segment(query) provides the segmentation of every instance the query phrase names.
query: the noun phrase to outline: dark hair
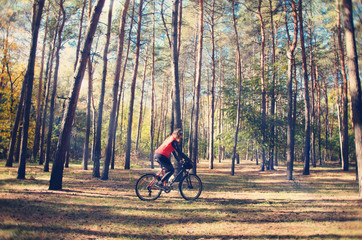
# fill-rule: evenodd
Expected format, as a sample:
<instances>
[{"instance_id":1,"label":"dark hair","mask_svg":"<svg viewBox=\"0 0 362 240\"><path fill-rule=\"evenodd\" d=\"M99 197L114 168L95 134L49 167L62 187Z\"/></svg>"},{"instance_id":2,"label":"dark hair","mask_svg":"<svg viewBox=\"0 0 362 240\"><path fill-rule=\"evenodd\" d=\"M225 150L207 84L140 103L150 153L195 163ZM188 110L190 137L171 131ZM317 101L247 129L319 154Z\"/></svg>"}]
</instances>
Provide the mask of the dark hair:
<instances>
[{"instance_id":1,"label":"dark hair","mask_svg":"<svg viewBox=\"0 0 362 240\"><path fill-rule=\"evenodd\" d=\"M174 130L172 134L173 135L182 135L183 133L182 129L180 128L178 128Z\"/></svg>"}]
</instances>

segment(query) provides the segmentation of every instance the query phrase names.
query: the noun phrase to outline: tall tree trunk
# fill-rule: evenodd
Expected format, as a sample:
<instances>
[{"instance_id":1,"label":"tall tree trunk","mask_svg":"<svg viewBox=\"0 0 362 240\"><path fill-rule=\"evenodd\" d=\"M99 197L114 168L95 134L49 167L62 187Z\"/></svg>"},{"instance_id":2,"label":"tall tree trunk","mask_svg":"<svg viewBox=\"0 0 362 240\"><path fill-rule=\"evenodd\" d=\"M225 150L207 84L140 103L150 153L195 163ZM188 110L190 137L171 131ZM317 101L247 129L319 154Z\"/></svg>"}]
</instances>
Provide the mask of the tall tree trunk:
<instances>
[{"instance_id":1,"label":"tall tree trunk","mask_svg":"<svg viewBox=\"0 0 362 240\"><path fill-rule=\"evenodd\" d=\"M32 151L33 160L36 161L36 159L39 149L40 140L41 124L41 120L43 108L42 101L43 91L44 85L43 87L43 82L44 64L46 45L46 41L48 32L49 12L50 7L50 3L48 3L47 10L47 15L44 32L42 55L41 56L41 60L40 73L38 86L37 107L36 122L34 138L34 143Z\"/></svg>"},{"instance_id":2,"label":"tall tree trunk","mask_svg":"<svg viewBox=\"0 0 362 240\"><path fill-rule=\"evenodd\" d=\"M45 0L37 0L39 1L34 0L33 6L35 6L33 14L32 31L32 38L31 42L30 53L28 61L27 70L24 79L25 85L26 87L24 103L25 103L24 110L23 133L22 137L21 150L21 155L17 178L20 179L25 179L25 173L27 153L28 134L30 119L31 102L33 85L34 76L34 72L36 53L37 46L38 36L42 14Z\"/></svg>"},{"instance_id":3,"label":"tall tree trunk","mask_svg":"<svg viewBox=\"0 0 362 240\"><path fill-rule=\"evenodd\" d=\"M311 91L311 127L312 125L311 134L311 160L313 167L316 167L316 138L316 116L315 112L316 112L315 108L316 84L315 72L314 63L313 49L312 42L312 30L309 26L308 30L309 34L309 49L310 65Z\"/></svg>"},{"instance_id":4,"label":"tall tree trunk","mask_svg":"<svg viewBox=\"0 0 362 240\"><path fill-rule=\"evenodd\" d=\"M83 149L82 169L84 170L88 170L88 161L90 153L89 144L90 140L91 124L91 114L92 116L91 109L93 85L93 74L92 59L93 58L89 57L88 62L88 86L87 103L86 124L86 131L84 144Z\"/></svg>"},{"instance_id":5,"label":"tall tree trunk","mask_svg":"<svg viewBox=\"0 0 362 240\"><path fill-rule=\"evenodd\" d=\"M179 72L179 52L180 44L179 42L181 38L179 38L179 29L181 32L181 25L178 24L179 17L180 1L178 0L174 0L173 8L172 13L172 47L171 51L173 80L173 88L172 109L173 107L172 115L175 121L171 127L173 129L182 128L181 109L180 87ZM177 160L175 162L176 173L182 166ZM181 139L180 145L181 150L183 143Z\"/></svg>"},{"instance_id":6,"label":"tall tree trunk","mask_svg":"<svg viewBox=\"0 0 362 240\"><path fill-rule=\"evenodd\" d=\"M45 160L45 145L46 126L47 120L46 122L49 101L50 89L52 70L55 47L56 37L57 36L56 31L55 31L53 39L49 47L49 51L48 55L47 66L45 76L46 81L45 88L45 94L43 102L44 108L42 115L42 126L41 128L42 130L40 142L40 148L39 165L43 165Z\"/></svg>"},{"instance_id":7,"label":"tall tree trunk","mask_svg":"<svg viewBox=\"0 0 362 240\"><path fill-rule=\"evenodd\" d=\"M76 56L75 60L76 59L74 66L74 70L76 69L78 61L77 60L78 60L81 44L81 40L83 25L84 14L87 1L88 0L83 0L81 15L79 23L79 27L77 43Z\"/></svg>"},{"instance_id":8,"label":"tall tree trunk","mask_svg":"<svg viewBox=\"0 0 362 240\"><path fill-rule=\"evenodd\" d=\"M237 28L236 18L235 11L235 0L232 1L233 21L233 26L236 40L237 60L237 70L238 90L237 107L236 112L237 110L236 118L236 122L234 138L234 142L232 160L231 173L232 177L235 173L235 162L238 137L240 122L240 115L241 95L241 56L239 42L239 38Z\"/></svg>"},{"instance_id":9,"label":"tall tree trunk","mask_svg":"<svg viewBox=\"0 0 362 240\"><path fill-rule=\"evenodd\" d=\"M146 53L146 57L144 65L143 81L142 82L141 97L140 104L139 115L137 131L137 136L136 140L135 151L138 152L139 143L140 141L142 128L143 112L143 111L144 91L146 79L147 70L148 56L148 44L147 46Z\"/></svg>"},{"instance_id":10,"label":"tall tree trunk","mask_svg":"<svg viewBox=\"0 0 362 240\"><path fill-rule=\"evenodd\" d=\"M140 0L139 7L138 25L137 34L136 46L135 61L134 70L132 80L131 91L130 102L128 118L127 139L126 148L125 165L125 169L130 169L130 157L131 149L132 133L133 111L134 104L135 90L137 77L139 61L140 48L141 32L142 20L143 0Z\"/></svg>"},{"instance_id":11,"label":"tall tree trunk","mask_svg":"<svg viewBox=\"0 0 362 240\"><path fill-rule=\"evenodd\" d=\"M271 104L270 108L271 110L270 112L271 116L270 137L270 144L269 159L268 170L274 170L274 161L275 139L275 113L276 101L275 97L276 75L276 65L275 67L276 59L276 51L275 42L274 25L272 0L269 0L270 10L271 31L272 43L272 63L271 61L272 67L272 79L271 100Z\"/></svg>"},{"instance_id":12,"label":"tall tree trunk","mask_svg":"<svg viewBox=\"0 0 362 240\"><path fill-rule=\"evenodd\" d=\"M287 8L286 4L284 0L284 6L286 13L286 27L289 45L289 48L287 53L288 63L288 82L287 86L288 90L288 115L287 138L287 180L293 180L293 176L294 154L294 142L295 134L293 120L293 75L294 53L297 44L298 26L298 22L296 8L294 0L290 0L291 4L293 16L294 24L294 35L293 40L291 40L287 23Z\"/></svg>"},{"instance_id":13,"label":"tall tree trunk","mask_svg":"<svg viewBox=\"0 0 362 240\"><path fill-rule=\"evenodd\" d=\"M319 165L322 165L321 146L322 141L321 136L322 129L321 122L321 92L322 84L319 78L319 70L318 65L316 60L315 67L316 72L317 88L317 129L318 148L317 160L319 163ZM317 58L317 53L316 56Z\"/></svg>"},{"instance_id":14,"label":"tall tree trunk","mask_svg":"<svg viewBox=\"0 0 362 240\"><path fill-rule=\"evenodd\" d=\"M153 170L154 166L154 161L153 157L154 147L155 124L155 21L156 23L155 16L155 12L153 15L153 19L152 40L152 59L151 88L151 102L150 131L150 151L149 160L151 164L151 167ZM154 2L154 11L156 11L156 2Z\"/></svg>"},{"instance_id":15,"label":"tall tree trunk","mask_svg":"<svg viewBox=\"0 0 362 240\"><path fill-rule=\"evenodd\" d=\"M337 29L338 45L340 65L342 76L343 83L342 84L342 109L343 113L342 122L342 136L341 140L342 156L341 154L342 160L342 167L344 171L348 171L349 169L349 162L348 155L349 151L348 134L348 107L347 84L347 76L345 66L344 50L343 46L341 29L340 22L340 14L339 7L340 5L339 0L336 0L337 8L336 6L337 14Z\"/></svg>"},{"instance_id":16,"label":"tall tree trunk","mask_svg":"<svg viewBox=\"0 0 362 240\"><path fill-rule=\"evenodd\" d=\"M193 129L195 105L195 100L197 88L196 87L197 64L198 64L197 59L198 55L197 57L198 50L197 52L198 43L198 40L197 35L199 30L196 27L194 39L195 37L194 52L193 56L194 64L193 84L192 107L191 105L191 108L189 134L188 144L189 143L188 149L191 160L192 159L193 139L192 141L193 135Z\"/></svg>"},{"instance_id":17,"label":"tall tree trunk","mask_svg":"<svg viewBox=\"0 0 362 240\"><path fill-rule=\"evenodd\" d=\"M20 127L19 126L23 118L22 115L24 107L25 90L27 89L25 78L24 79L18 105L18 108L14 124L11 132L11 136L8 153L6 164L5 166L7 167L11 167L13 166L14 158L14 154L16 147L16 143L18 132L20 131ZM17 140L20 141L20 139Z\"/></svg>"},{"instance_id":18,"label":"tall tree trunk","mask_svg":"<svg viewBox=\"0 0 362 240\"><path fill-rule=\"evenodd\" d=\"M261 171L264 171L266 163L265 148L267 140L266 129L267 131L266 116L266 89L265 68L264 70L265 62L265 29L263 17L261 12L261 8L262 0L259 0L258 7L258 16L260 21L261 33L262 40L261 41L261 57L260 61L261 67L260 65L261 71L261 78L262 100L262 121L261 125L262 137L262 162Z\"/></svg>"},{"instance_id":19,"label":"tall tree trunk","mask_svg":"<svg viewBox=\"0 0 362 240\"><path fill-rule=\"evenodd\" d=\"M343 10L345 31L345 35L347 58L347 62L349 69L349 87L351 99L352 116L352 120L354 129L355 139L355 146L357 159L358 171L359 190L360 198L362 197L362 113L362 101L361 84L358 67L358 58L356 44L353 21L353 17L352 0L343 0Z\"/></svg>"},{"instance_id":20,"label":"tall tree trunk","mask_svg":"<svg viewBox=\"0 0 362 240\"><path fill-rule=\"evenodd\" d=\"M118 100L117 99L119 88L119 82L121 70L122 57L123 53L124 38L125 34L125 28L127 17L127 13L129 6L130 0L126 0L124 4L124 8L122 12L121 22L120 25L118 43L117 58L116 63L117 61L113 87L113 99L108 131L108 135L105 154L105 158L103 166L102 176L101 179L104 180L108 180L109 166L111 159L112 154L113 142L115 131L114 132L115 126L115 119Z\"/></svg>"},{"instance_id":21,"label":"tall tree trunk","mask_svg":"<svg viewBox=\"0 0 362 240\"><path fill-rule=\"evenodd\" d=\"M83 155L82 166L83 170L87 170L88 168L88 161L90 153L89 144L90 140L91 122L91 108L92 102L93 82L93 66L91 54L88 59L88 88L87 103L86 124L86 131L84 144L83 151ZM88 15L88 19L90 18L91 14L92 0L89 0L88 7L89 11Z\"/></svg>"},{"instance_id":22,"label":"tall tree trunk","mask_svg":"<svg viewBox=\"0 0 362 240\"><path fill-rule=\"evenodd\" d=\"M328 152L329 136L328 132L329 122L329 114L328 97L328 86L326 78L321 78L323 79L324 87L324 92L325 108L326 106L325 113L325 142L324 157L324 161L325 163L328 157ZM321 159L320 164L321 166L323 163Z\"/></svg>"},{"instance_id":23,"label":"tall tree trunk","mask_svg":"<svg viewBox=\"0 0 362 240\"><path fill-rule=\"evenodd\" d=\"M215 102L215 88L216 70L215 49L215 34L214 29L215 21L214 23L215 4L215 0L212 1L211 24L211 37L212 51L211 55L212 65L212 74L211 95L211 121L210 126L209 147L209 168L212 169L214 168L214 134Z\"/></svg>"},{"instance_id":24,"label":"tall tree trunk","mask_svg":"<svg viewBox=\"0 0 362 240\"><path fill-rule=\"evenodd\" d=\"M51 154L52 136L54 117L55 105L57 89L58 77L59 68L60 60L60 51L62 43L62 33L65 23L66 18L66 14L64 9L63 6L63 2L61 1L59 12L59 16L58 20L60 20L62 15L62 19L59 28L57 28L58 36L58 40L55 55L56 60L55 63L54 74L52 92L50 101L49 114L49 124L47 138L46 154L44 170L46 172L50 171L49 170L49 165L50 159L54 156Z\"/></svg>"},{"instance_id":25,"label":"tall tree trunk","mask_svg":"<svg viewBox=\"0 0 362 240\"><path fill-rule=\"evenodd\" d=\"M103 55L103 62L102 81L100 97L98 108L98 115L96 129L96 136L94 140L94 147L93 170L93 177L100 178L100 170L101 148L101 137L102 131L103 111L106 82L107 78L108 55L108 51L110 42L111 32L112 18L113 6L114 0L111 0L109 4L108 15L106 39Z\"/></svg>"},{"instance_id":26,"label":"tall tree trunk","mask_svg":"<svg viewBox=\"0 0 362 240\"><path fill-rule=\"evenodd\" d=\"M121 143L122 143L123 135L123 124L124 100L124 96L123 91L124 93L124 86L123 88L125 76L128 60L129 53L130 49L131 37L134 19L135 4L135 0L133 0L132 5L132 12L128 38L127 49L124 64L123 62L123 67L120 85L119 95L118 96L117 111L115 123L115 127L114 131L115 133L117 132L118 120L119 112L121 103L122 101L121 112L121 121L120 125L121 127L119 137ZM114 159L116 147L115 141L116 139L116 133L114 136L114 143L112 148L111 169L114 169L114 165L115 159ZM121 146L120 149L124 151L124 147Z\"/></svg>"},{"instance_id":27,"label":"tall tree trunk","mask_svg":"<svg viewBox=\"0 0 362 240\"><path fill-rule=\"evenodd\" d=\"M203 4L203 0L199 0L199 23L198 48L197 69L196 73L195 92L195 105L193 115L193 122L192 139L191 137L192 144L191 159L194 163L193 167L193 171L196 175L197 170L198 148L198 136L199 118L200 96L202 65L203 38L204 22L203 20L204 16Z\"/></svg>"},{"instance_id":28,"label":"tall tree trunk","mask_svg":"<svg viewBox=\"0 0 362 240\"><path fill-rule=\"evenodd\" d=\"M310 109L309 88L309 84L307 65L305 47L304 35L303 20L303 15L302 0L300 0L299 3L299 20L300 36L301 48L302 58L303 76L304 84L305 106L305 135L304 162L303 175L309 175L310 173L310 140L311 136L310 127Z\"/></svg>"},{"instance_id":29,"label":"tall tree trunk","mask_svg":"<svg viewBox=\"0 0 362 240\"><path fill-rule=\"evenodd\" d=\"M49 186L49 190L62 190L62 185L63 173L64 167L65 155L70 137L73 122L81 85L84 75L85 70L90 52L91 47L93 39L98 23L99 19L105 0L97 0L94 6L92 13L82 46L81 56L78 61L77 67L74 74L74 83L71 89L70 96L66 105L61 126L60 134L57 146L54 162L52 169L50 181Z\"/></svg>"},{"instance_id":30,"label":"tall tree trunk","mask_svg":"<svg viewBox=\"0 0 362 240\"><path fill-rule=\"evenodd\" d=\"M175 121L175 128L182 128L181 113L180 89L179 82L179 67L178 45L179 47L178 40L178 16L179 4L179 0L174 0L172 18L172 52L171 50L173 77L173 87L174 91L173 98L174 111Z\"/></svg>"}]
</instances>

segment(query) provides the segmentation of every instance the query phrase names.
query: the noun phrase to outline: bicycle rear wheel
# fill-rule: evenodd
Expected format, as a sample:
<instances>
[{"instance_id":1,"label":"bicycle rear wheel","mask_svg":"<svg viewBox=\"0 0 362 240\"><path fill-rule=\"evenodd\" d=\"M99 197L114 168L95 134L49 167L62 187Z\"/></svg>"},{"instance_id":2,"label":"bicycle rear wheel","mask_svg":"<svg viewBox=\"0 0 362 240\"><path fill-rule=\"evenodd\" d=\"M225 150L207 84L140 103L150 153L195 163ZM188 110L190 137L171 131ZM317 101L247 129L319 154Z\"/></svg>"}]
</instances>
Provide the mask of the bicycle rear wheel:
<instances>
[{"instance_id":1,"label":"bicycle rear wheel","mask_svg":"<svg viewBox=\"0 0 362 240\"><path fill-rule=\"evenodd\" d=\"M135 186L135 190L137 195L141 200L146 201L152 201L157 199L161 194L162 190L154 185L157 183L156 175L151 173L147 174L145 174L140 177L137 182Z\"/></svg>"},{"instance_id":2,"label":"bicycle rear wheel","mask_svg":"<svg viewBox=\"0 0 362 240\"><path fill-rule=\"evenodd\" d=\"M197 199L200 195L202 191L202 184L201 180L197 175L193 174L187 174L180 180L179 187L180 192L182 197L186 200L193 200Z\"/></svg>"}]
</instances>

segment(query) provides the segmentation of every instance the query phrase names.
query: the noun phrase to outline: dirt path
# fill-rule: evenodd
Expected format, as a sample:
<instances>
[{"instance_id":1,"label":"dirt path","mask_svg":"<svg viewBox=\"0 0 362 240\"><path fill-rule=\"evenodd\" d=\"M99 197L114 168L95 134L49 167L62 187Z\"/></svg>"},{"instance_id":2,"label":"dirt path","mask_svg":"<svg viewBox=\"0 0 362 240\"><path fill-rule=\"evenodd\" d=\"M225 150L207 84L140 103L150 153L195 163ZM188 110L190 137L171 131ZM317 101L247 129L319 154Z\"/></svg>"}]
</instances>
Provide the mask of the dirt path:
<instances>
[{"instance_id":1,"label":"dirt path","mask_svg":"<svg viewBox=\"0 0 362 240\"><path fill-rule=\"evenodd\" d=\"M65 170L63 191L48 191L49 173L43 173L41 168L35 165L27 167L27 180L16 180L16 168L4 168L0 161L0 239L362 239L362 221L361 201L358 197L358 189L353 170L345 173L333 166L327 166L311 169L311 175L303 176L300 169L296 167L294 182L286 180L285 167L276 167L276 171L259 172L259 167L250 162L243 162L237 166L235 177L229 175L229 163L216 163L214 171L207 169L208 163L200 162L198 173L203 180L204 190L198 201L188 202L182 199L177 191L162 195L156 202L141 202L134 193L134 184L140 174L150 170L146 168L139 168L128 171L118 169L112 170L108 181L91 178L92 171L81 171L79 166L74 165Z\"/></svg>"}]
</instances>

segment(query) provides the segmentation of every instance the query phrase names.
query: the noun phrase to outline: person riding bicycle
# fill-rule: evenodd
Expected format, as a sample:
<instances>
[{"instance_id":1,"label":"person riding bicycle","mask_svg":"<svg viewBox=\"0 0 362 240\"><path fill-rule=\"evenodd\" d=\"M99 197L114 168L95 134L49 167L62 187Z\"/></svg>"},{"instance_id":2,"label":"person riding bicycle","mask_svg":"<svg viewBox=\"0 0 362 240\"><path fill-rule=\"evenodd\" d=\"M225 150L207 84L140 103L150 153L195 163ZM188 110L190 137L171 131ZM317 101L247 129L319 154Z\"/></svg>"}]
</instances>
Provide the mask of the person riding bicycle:
<instances>
[{"instance_id":1,"label":"person riding bicycle","mask_svg":"<svg viewBox=\"0 0 362 240\"><path fill-rule=\"evenodd\" d=\"M169 178L173 175L175 171L173 166L170 160L171 152L179 163L183 157L186 161L190 161L190 159L183 153L181 148L179 144L183 136L183 132L182 129L178 128L178 129L174 130L172 134L164 140L164 141L155 152L154 155L154 159L160 163L162 167L166 168L166 170L165 174L157 185L162 186L163 181L168 182Z\"/></svg>"}]
</instances>

